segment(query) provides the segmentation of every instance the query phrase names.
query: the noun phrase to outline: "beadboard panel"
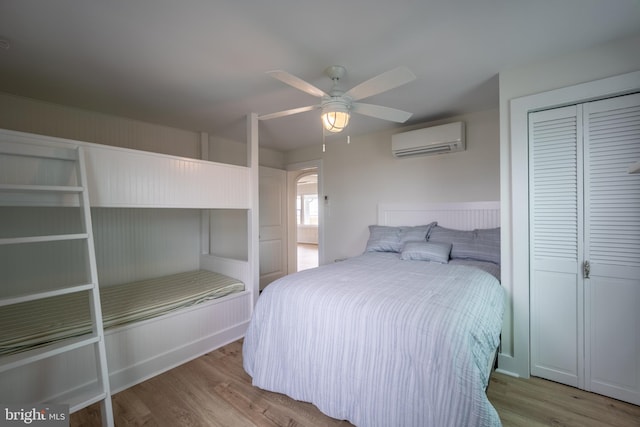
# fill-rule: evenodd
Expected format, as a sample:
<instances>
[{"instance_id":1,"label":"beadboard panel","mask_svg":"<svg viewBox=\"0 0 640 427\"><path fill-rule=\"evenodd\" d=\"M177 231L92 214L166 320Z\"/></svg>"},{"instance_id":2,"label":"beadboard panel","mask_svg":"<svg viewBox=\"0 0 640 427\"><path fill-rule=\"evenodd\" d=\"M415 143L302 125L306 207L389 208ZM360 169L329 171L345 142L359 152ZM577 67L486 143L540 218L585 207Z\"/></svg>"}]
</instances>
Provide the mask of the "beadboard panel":
<instances>
[{"instance_id":1,"label":"beadboard panel","mask_svg":"<svg viewBox=\"0 0 640 427\"><path fill-rule=\"evenodd\" d=\"M122 283L127 283L184 271L197 270L199 266L200 211L185 209L122 209L92 208L92 215L96 257L100 286L106 286Z\"/></svg>"},{"instance_id":2,"label":"beadboard panel","mask_svg":"<svg viewBox=\"0 0 640 427\"><path fill-rule=\"evenodd\" d=\"M137 281L183 271L196 270L200 265L200 211L187 209L120 209L92 208L92 218L98 275L101 286ZM10 245L0 245L0 270L2 274L1 296L15 295L38 290L48 290L72 283L88 282L88 268L82 241L60 241L34 244ZM35 208L23 207L0 207L0 237L78 233L79 208L67 207Z\"/></svg>"},{"instance_id":3,"label":"beadboard panel","mask_svg":"<svg viewBox=\"0 0 640 427\"><path fill-rule=\"evenodd\" d=\"M89 142L127 148L200 159L200 133L108 115L59 105L3 93L0 93L0 128Z\"/></svg>"},{"instance_id":4,"label":"beadboard panel","mask_svg":"<svg viewBox=\"0 0 640 427\"><path fill-rule=\"evenodd\" d=\"M0 207L0 238L11 238L20 237L43 236L62 234L77 234L85 231L81 221L82 212L80 207L40 207L36 209L27 207L5 206Z\"/></svg>"},{"instance_id":5,"label":"beadboard panel","mask_svg":"<svg viewBox=\"0 0 640 427\"><path fill-rule=\"evenodd\" d=\"M209 211L209 228L211 232L209 244L209 253L219 257L228 258L247 261L248 257L248 248L247 244L248 240L247 217L248 214L246 210L225 209L218 209Z\"/></svg>"},{"instance_id":6,"label":"beadboard panel","mask_svg":"<svg viewBox=\"0 0 640 427\"><path fill-rule=\"evenodd\" d=\"M91 206L110 207L170 207L193 208L249 208L249 170L245 167L224 164L117 148L92 144L85 146L85 154Z\"/></svg>"},{"instance_id":7,"label":"beadboard panel","mask_svg":"<svg viewBox=\"0 0 640 427\"><path fill-rule=\"evenodd\" d=\"M248 209L250 205L250 169L246 167L162 154L69 140L52 137L0 129L0 141L7 144L48 145L54 147L61 142L79 144L84 154L91 207L135 207L215 209ZM26 184L73 185L69 181L70 167L67 161L33 159L29 156L19 156L4 153L0 158L0 182L6 184ZM0 198L0 205L73 205L77 200L57 196L52 200L19 193Z\"/></svg>"},{"instance_id":8,"label":"beadboard panel","mask_svg":"<svg viewBox=\"0 0 640 427\"><path fill-rule=\"evenodd\" d=\"M486 202L435 203L431 204L426 203L406 204L378 204L378 224L390 226L410 226L421 225L436 221L440 226L453 229L464 230L493 228L500 227L500 209L499 202L490 201Z\"/></svg>"},{"instance_id":9,"label":"beadboard panel","mask_svg":"<svg viewBox=\"0 0 640 427\"><path fill-rule=\"evenodd\" d=\"M73 284L89 283L90 278L86 253L86 240L61 240L57 241L34 243L26 243L11 245L0 245L0 297L14 296L39 291L47 291ZM85 231L81 225L81 209L77 207L45 207L37 208L0 206L0 238L7 238L79 234Z\"/></svg>"},{"instance_id":10,"label":"beadboard panel","mask_svg":"<svg viewBox=\"0 0 640 427\"><path fill-rule=\"evenodd\" d=\"M36 243L5 245L0 245L0 298L17 296L31 293L49 291L74 284L84 284L90 282L85 240L67 240Z\"/></svg>"}]
</instances>

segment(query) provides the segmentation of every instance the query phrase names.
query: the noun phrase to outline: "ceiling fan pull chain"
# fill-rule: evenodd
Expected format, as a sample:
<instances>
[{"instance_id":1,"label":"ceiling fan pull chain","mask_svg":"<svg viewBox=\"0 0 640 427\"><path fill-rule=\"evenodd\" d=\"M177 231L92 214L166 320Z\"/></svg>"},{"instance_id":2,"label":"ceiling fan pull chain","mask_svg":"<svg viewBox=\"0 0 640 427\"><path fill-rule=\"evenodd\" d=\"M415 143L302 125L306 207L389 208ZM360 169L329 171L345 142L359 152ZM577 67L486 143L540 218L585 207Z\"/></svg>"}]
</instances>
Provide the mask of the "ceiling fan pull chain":
<instances>
[{"instance_id":1,"label":"ceiling fan pull chain","mask_svg":"<svg viewBox=\"0 0 640 427\"><path fill-rule=\"evenodd\" d=\"M322 132L322 152L324 153L326 152L325 137L325 132L323 127Z\"/></svg>"}]
</instances>

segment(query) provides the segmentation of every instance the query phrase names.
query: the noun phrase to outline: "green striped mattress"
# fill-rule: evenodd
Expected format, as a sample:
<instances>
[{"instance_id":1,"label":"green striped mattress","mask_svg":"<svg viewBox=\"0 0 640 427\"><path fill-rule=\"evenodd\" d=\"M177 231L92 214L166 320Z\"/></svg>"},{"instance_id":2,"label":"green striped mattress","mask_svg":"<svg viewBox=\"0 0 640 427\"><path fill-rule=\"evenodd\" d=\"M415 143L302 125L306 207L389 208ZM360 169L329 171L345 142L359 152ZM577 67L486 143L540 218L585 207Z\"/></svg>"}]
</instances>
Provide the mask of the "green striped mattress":
<instances>
[{"instance_id":1,"label":"green striped mattress","mask_svg":"<svg viewBox=\"0 0 640 427\"><path fill-rule=\"evenodd\" d=\"M237 280L218 273L202 270L198 270L130 283L100 288L104 329L109 328L156 317L177 310L244 290L244 284ZM7 355L43 346L64 339L86 334L91 332L89 292L80 292L0 308L0 355Z\"/></svg>"}]
</instances>

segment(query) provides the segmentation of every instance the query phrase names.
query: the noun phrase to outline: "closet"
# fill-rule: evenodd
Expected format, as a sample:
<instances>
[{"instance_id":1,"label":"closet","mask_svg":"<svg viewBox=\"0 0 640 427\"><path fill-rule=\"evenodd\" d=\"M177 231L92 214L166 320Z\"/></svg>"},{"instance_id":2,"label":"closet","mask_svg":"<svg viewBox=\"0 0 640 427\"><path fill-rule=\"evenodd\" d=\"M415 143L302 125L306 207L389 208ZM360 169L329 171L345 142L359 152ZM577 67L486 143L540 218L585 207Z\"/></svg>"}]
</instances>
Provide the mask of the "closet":
<instances>
[{"instance_id":1,"label":"closet","mask_svg":"<svg viewBox=\"0 0 640 427\"><path fill-rule=\"evenodd\" d=\"M640 405L640 174L632 173L631 165L640 160L640 93L529 113L529 182L531 345L531 374Z\"/></svg>"}]
</instances>

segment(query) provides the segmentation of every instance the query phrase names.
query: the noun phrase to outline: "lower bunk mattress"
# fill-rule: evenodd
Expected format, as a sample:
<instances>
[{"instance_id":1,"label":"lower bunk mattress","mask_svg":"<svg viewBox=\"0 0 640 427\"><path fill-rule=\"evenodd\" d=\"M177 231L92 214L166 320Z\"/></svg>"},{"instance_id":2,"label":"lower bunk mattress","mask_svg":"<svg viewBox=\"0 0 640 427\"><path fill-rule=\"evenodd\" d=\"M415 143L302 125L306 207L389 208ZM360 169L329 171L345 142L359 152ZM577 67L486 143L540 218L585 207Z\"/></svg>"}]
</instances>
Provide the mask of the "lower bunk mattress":
<instances>
[{"instance_id":1,"label":"lower bunk mattress","mask_svg":"<svg viewBox=\"0 0 640 427\"><path fill-rule=\"evenodd\" d=\"M245 286L242 282L222 274L204 270L197 270L124 284L104 287L100 289L103 323L105 329L153 318L161 315L244 290ZM0 355L8 355L51 344L57 341L86 334L92 331L90 313L89 292L79 292L0 308Z\"/></svg>"}]
</instances>

